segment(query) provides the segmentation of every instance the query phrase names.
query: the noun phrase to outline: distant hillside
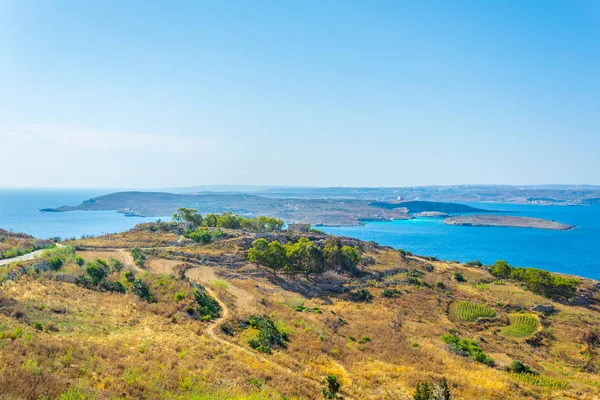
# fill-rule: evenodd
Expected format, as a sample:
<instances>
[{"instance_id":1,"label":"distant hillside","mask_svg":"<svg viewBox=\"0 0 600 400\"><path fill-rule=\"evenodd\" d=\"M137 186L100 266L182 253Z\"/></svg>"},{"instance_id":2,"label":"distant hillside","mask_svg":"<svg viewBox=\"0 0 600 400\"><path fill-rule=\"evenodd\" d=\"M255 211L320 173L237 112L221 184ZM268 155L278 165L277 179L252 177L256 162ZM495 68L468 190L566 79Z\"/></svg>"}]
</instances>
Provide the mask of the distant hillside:
<instances>
[{"instance_id":1,"label":"distant hillside","mask_svg":"<svg viewBox=\"0 0 600 400\"><path fill-rule=\"evenodd\" d=\"M76 206L66 206L42 209L41 212L65 212L77 210L114 210L130 216L154 216L159 217L170 216L182 207L198 209L202 214L232 212L247 216L265 215L275 217L290 222L306 222L315 225L358 225L364 220L376 220L385 221L411 218L403 210L385 209L369 206L370 201L349 199L324 199L272 198L248 194L177 194L158 192L120 192L97 197L83 202Z\"/></svg>"},{"instance_id":2,"label":"distant hillside","mask_svg":"<svg viewBox=\"0 0 600 400\"><path fill-rule=\"evenodd\" d=\"M495 212L495 211L480 209L466 205L453 203L436 202L426 201L395 201L391 202L374 202L370 203L371 206L388 209L404 208L408 210L409 213L434 212L453 213L485 212Z\"/></svg>"}]
</instances>

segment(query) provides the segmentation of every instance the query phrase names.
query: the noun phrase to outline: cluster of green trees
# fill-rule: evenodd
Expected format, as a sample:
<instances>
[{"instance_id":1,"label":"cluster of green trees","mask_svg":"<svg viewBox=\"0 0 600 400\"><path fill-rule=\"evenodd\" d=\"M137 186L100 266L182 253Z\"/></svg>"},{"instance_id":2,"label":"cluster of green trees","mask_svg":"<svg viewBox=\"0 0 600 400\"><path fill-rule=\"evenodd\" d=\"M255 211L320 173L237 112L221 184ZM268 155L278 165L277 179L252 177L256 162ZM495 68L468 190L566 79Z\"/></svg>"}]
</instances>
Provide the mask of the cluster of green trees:
<instances>
[{"instance_id":1,"label":"cluster of green trees","mask_svg":"<svg viewBox=\"0 0 600 400\"><path fill-rule=\"evenodd\" d=\"M191 222L195 228L204 227L216 227L230 229L243 229L257 231L280 231L283 227L285 221L271 217L262 216L255 218L247 218L228 212L220 214L207 214L203 216L199 214L197 210L189 208L180 208L177 213L173 215L173 222Z\"/></svg>"},{"instance_id":2,"label":"cluster of green trees","mask_svg":"<svg viewBox=\"0 0 600 400\"><path fill-rule=\"evenodd\" d=\"M81 276L77 280L77 284L88 289L106 292L126 293L127 289L122 282L108 279L109 275L122 272L123 265L119 260L113 259L106 261L102 259L98 259L92 262L88 262L84 267L86 274ZM148 302L152 302L155 300L151 293L147 284L142 279L136 279L131 271L126 271L123 275L123 281L128 286L131 293Z\"/></svg>"},{"instance_id":3,"label":"cluster of green trees","mask_svg":"<svg viewBox=\"0 0 600 400\"><path fill-rule=\"evenodd\" d=\"M346 246L341 246L339 239L334 237L328 238L323 247L303 236L296 243L290 242L283 245L275 239L269 243L266 239L262 238L255 240L248 252L248 261L273 269L274 273L281 270L290 273L302 273L307 276L323 272L327 269L335 269L340 268L345 271L354 272L361 259L361 253L357 248Z\"/></svg>"},{"instance_id":4,"label":"cluster of green trees","mask_svg":"<svg viewBox=\"0 0 600 400\"><path fill-rule=\"evenodd\" d=\"M492 267L491 272L495 277L506 279L513 279L524 283L529 290L535 293L549 298L558 299L569 299L574 296L580 283L577 279L571 278L566 278L541 269L531 268L513 267L505 261L501 260L495 262Z\"/></svg>"}]
</instances>

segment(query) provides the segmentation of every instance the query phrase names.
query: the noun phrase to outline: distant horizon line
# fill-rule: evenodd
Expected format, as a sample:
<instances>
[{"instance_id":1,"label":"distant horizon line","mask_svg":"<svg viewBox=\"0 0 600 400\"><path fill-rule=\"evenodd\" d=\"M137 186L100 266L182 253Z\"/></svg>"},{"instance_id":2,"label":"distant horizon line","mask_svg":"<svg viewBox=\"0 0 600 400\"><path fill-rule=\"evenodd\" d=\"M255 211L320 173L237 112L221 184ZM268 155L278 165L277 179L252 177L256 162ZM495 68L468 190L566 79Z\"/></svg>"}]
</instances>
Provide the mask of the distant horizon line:
<instances>
[{"instance_id":1,"label":"distant horizon line","mask_svg":"<svg viewBox=\"0 0 600 400\"><path fill-rule=\"evenodd\" d=\"M212 184L188 186L160 187L56 187L18 186L4 187L0 186L0 190L60 190L71 191L76 190L119 191L125 191L160 192L170 190L200 190L208 191L209 188L218 189L226 189L227 191L245 189L254 189L258 191L270 189L405 189L428 188L477 187L502 187L525 188L589 188L600 189L600 184L575 184L566 183L562 184L460 184L436 184L393 186L316 186L292 185L259 185L237 184Z\"/></svg>"}]
</instances>

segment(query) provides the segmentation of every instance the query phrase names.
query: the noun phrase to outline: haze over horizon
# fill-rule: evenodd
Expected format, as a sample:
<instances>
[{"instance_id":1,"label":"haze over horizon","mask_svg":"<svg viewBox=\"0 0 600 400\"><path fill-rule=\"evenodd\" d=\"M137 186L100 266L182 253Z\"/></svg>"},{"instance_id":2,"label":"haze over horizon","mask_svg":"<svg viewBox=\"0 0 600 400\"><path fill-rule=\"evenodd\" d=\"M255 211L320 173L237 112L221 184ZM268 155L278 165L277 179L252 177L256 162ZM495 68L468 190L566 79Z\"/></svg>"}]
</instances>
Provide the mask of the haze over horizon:
<instances>
[{"instance_id":1,"label":"haze over horizon","mask_svg":"<svg viewBox=\"0 0 600 400\"><path fill-rule=\"evenodd\" d=\"M0 187L170 188L211 185L392 187L471 184L600 184L600 22L600 3L593 1L504 2L500 1L348 2L171 2L113 1L0 1L0 111Z\"/></svg>"}]
</instances>

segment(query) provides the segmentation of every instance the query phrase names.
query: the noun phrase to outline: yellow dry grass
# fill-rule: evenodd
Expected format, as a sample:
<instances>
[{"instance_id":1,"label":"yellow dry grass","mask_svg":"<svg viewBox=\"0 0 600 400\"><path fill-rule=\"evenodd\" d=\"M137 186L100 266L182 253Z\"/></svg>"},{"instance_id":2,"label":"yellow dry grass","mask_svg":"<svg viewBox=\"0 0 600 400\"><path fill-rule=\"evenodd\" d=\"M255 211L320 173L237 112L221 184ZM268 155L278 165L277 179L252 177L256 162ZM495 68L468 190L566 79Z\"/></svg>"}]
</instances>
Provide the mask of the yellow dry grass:
<instances>
[{"instance_id":1,"label":"yellow dry grass","mask_svg":"<svg viewBox=\"0 0 600 400\"><path fill-rule=\"evenodd\" d=\"M363 399L410 398L417 383L447 377L454 399L515 399L598 398L600 391L600 379L584 370L600 371L594 334L600 320L600 314L595 309L556 304L558 314L540 317L539 344L528 344L529 338L504 337L502 333L517 305L525 307L552 302L509 283L497 286L486 270L438 261L430 262L414 257L403 259L396 251L381 248L367 254L375 259L374 271L408 268L424 271L422 279L433 287L402 285L390 286L402 292L397 298L383 298L383 281L366 288L374 297L369 303L350 302L344 294L306 294L315 281L280 275L280 281L248 264L234 269L229 262L243 260L242 240L235 237L209 245L164 246L174 237L159 233L154 237L138 232L80 241L93 248L77 253L87 260L116 258L125 263L132 263L128 249L134 244L153 252L137 276L147 282L157 301L150 304L130 294L104 293L38 277L25 277L1 285L0 300L0 394L24 399L57 398L68 390L75 390L92 398L194 398L200 391L213 395L197 399L238 398L322 398L320 383L327 373L338 376L346 398ZM186 308L195 305L190 284L178 278L181 265L186 264L186 277L208 288L226 308L223 321L203 322L187 317ZM243 328L249 314L268 315L280 330L290 334L286 348L276 348L271 355L258 354L247 343L258 335L258 330ZM451 331L475 341L496 363L495 369L451 351L439 337ZM483 323L452 321L447 312L452 301L474 302L492 307L497 314ZM517 359L538 370L540 379L526 379L501 369ZM232 336L222 333L220 327L227 322L236 329ZM290 299L302 298L306 309L290 307ZM452 276L459 271L468 281L458 284ZM472 286L474 282L486 282L486 291ZM213 256L202 266L202 254ZM404 273L385 281L406 279ZM221 265L214 257L229 256ZM444 282L445 289L435 288L435 282ZM434 265L434 270L427 273L426 265ZM127 251L108 251L109 247Z\"/></svg>"}]
</instances>

